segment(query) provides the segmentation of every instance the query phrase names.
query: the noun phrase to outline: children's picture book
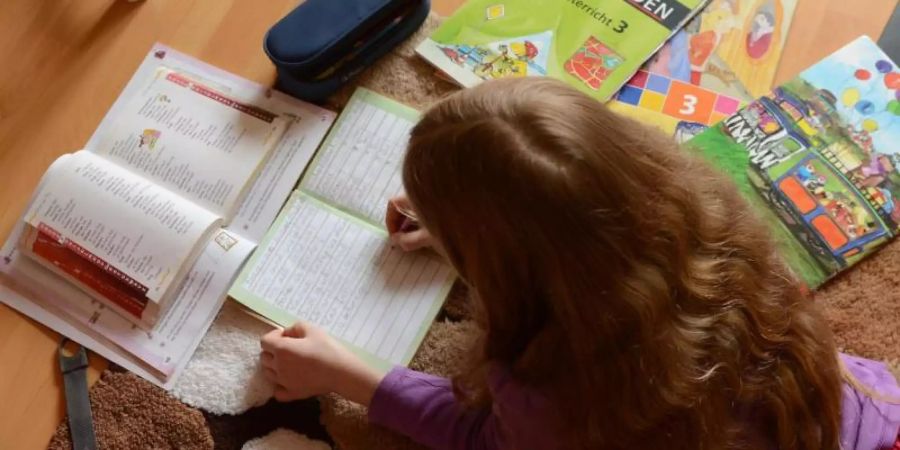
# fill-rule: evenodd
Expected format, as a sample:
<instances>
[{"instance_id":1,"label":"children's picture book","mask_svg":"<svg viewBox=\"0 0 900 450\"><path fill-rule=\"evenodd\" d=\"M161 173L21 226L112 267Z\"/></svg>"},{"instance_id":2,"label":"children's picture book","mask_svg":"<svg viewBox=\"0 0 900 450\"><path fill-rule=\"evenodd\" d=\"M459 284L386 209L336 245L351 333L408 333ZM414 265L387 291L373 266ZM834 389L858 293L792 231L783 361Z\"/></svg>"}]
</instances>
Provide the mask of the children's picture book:
<instances>
[{"instance_id":1,"label":"children's picture book","mask_svg":"<svg viewBox=\"0 0 900 450\"><path fill-rule=\"evenodd\" d=\"M230 290L231 297L268 319L286 327L301 318L321 326L372 364L385 368L409 362L445 299L455 277L449 265L435 254L426 251L409 253L391 246L384 223L388 199L402 192L400 169L410 131L420 115L417 111L360 87L354 93L301 179L299 185Z\"/></svg>"},{"instance_id":2,"label":"children's picture book","mask_svg":"<svg viewBox=\"0 0 900 450\"><path fill-rule=\"evenodd\" d=\"M466 88L487 80L506 77L551 76L567 82L601 101L609 100L612 96L664 42L687 23L708 0L470 0L417 47L417 52L453 80Z\"/></svg>"},{"instance_id":3,"label":"children's picture book","mask_svg":"<svg viewBox=\"0 0 900 450\"><path fill-rule=\"evenodd\" d=\"M644 67L647 71L748 101L762 95L770 90L784 46L786 38L796 7L797 0L712 0L707 6L668 42Z\"/></svg>"},{"instance_id":4,"label":"children's picture book","mask_svg":"<svg viewBox=\"0 0 900 450\"><path fill-rule=\"evenodd\" d=\"M716 46L716 54L728 69L732 71L752 96L757 97L770 92L798 0L759 0L753 1L719 0L713 13L705 18L715 23L710 27L720 27L716 31L718 42ZM730 13L736 22L724 26L720 23L716 24L717 16L726 16ZM701 23L700 33L710 29ZM696 39L702 39L702 35L698 34Z\"/></svg>"},{"instance_id":5,"label":"children's picture book","mask_svg":"<svg viewBox=\"0 0 900 450\"><path fill-rule=\"evenodd\" d=\"M155 44L83 149L60 157L47 169L22 217L0 251L0 301L161 386L171 386L216 315L235 276L270 225L332 123L335 113L300 101L205 64L164 45Z\"/></svg>"},{"instance_id":6,"label":"children's picture book","mask_svg":"<svg viewBox=\"0 0 900 450\"><path fill-rule=\"evenodd\" d=\"M688 142L688 147L695 149L734 178L741 191L771 226L785 259L801 279L814 288L878 249L900 231L900 101L900 69L869 37L861 37Z\"/></svg>"}]
</instances>

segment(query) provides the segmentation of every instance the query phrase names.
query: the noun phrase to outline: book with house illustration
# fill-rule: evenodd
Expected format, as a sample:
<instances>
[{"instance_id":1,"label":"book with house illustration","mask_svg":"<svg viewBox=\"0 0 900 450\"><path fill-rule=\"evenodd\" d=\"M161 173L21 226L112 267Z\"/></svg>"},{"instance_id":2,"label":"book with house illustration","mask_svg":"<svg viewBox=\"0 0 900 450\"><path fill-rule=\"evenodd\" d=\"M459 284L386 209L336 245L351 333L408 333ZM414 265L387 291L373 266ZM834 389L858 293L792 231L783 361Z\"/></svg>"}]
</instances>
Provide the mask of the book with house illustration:
<instances>
[{"instance_id":1,"label":"book with house illustration","mask_svg":"<svg viewBox=\"0 0 900 450\"><path fill-rule=\"evenodd\" d=\"M748 101L770 91L797 5L797 0L712 0L705 8L668 41L644 67L647 71Z\"/></svg>"},{"instance_id":2,"label":"book with house illustration","mask_svg":"<svg viewBox=\"0 0 900 450\"><path fill-rule=\"evenodd\" d=\"M602 101L608 100L660 47L664 42L688 22L709 0L470 0L442 24L440 28L418 46L417 52L453 80L467 88L486 80L506 77L549 76L561 79Z\"/></svg>"},{"instance_id":3,"label":"book with house illustration","mask_svg":"<svg viewBox=\"0 0 900 450\"><path fill-rule=\"evenodd\" d=\"M813 288L870 254L900 232L900 117L900 69L869 37L861 37L689 141L687 146L698 151L734 178L743 194L771 225L784 257L800 278Z\"/></svg>"}]
</instances>

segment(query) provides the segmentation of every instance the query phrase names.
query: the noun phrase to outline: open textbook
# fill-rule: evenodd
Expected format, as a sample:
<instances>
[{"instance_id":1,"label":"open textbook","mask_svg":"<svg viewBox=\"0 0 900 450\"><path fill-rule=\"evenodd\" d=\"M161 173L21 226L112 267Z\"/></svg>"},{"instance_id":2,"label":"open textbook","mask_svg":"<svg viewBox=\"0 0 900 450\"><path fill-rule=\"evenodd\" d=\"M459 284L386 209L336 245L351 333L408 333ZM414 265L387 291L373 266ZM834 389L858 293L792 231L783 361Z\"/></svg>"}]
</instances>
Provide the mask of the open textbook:
<instances>
[{"instance_id":1,"label":"open textbook","mask_svg":"<svg viewBox=\"0 0 900 450\"><path fill-rule=\"evenodd\" d=\"M301 180L300 184L229 292L234 299L281 325L288 325L301 318L321 326L375 365L408 364L447 295L455 276L447 264L430 252L407 253L391 247L384 224L387 200L402 191L400 168L410 130L418 118L418 112L361 87L353 95Z\"/></svg>"},{"instance_id":2,"label":"open textbook","mask_svg":"<svg viewBox=\"0 0 900 450\"><path fill-rule=\"evenodd\" d=\"M177 290L210 238L227 249L235 244L229 233L215 231L228 224L289 122L275 113L242 103L169 68L160 67L118 113L116 122L105 130L90 149L62 156L47 170L23 219L26 227L18 242L20 251L148 331L171 304Z\"/></svg>"},{"instance_id":3,"label":"open textbook","mask_svg":"<svg viewBox=\"0 0 900 450\"><path fill-rule=\"evenodd\" d=\"M874 252L900 232L900 68L867 37L860 37L688 142L688 146L698 151L734 179L742 193L770 226L785 259L801 279L814 288Z\"/></svg>"},{"instance_id":4,"label":"open textbook","mask_svg":"<svg viewBox=\"0 0 900 450\"><path fill-rule=\"evenodd\" d=\"M150 52L82 151L61 157L49 167L23 217L3 247L0 262L0 300L116 362L158 384L169 386L215 317L238 270L265 233L334 120L334 114L204 64L158 43Z\"/></svg>"}]
</instances>

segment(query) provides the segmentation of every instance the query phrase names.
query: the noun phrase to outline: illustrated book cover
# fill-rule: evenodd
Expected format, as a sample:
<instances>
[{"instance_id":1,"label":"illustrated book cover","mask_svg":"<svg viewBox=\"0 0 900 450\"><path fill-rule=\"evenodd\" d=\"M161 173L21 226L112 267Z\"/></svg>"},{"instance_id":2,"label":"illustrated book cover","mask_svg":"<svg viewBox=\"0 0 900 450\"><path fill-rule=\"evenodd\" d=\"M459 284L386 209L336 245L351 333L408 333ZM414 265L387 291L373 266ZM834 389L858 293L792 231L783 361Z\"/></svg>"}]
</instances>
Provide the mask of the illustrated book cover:
<instances>
[{"instance_id":1,"label":"illustrated book cover","mask_svg":"<svg viewBox=\"0 0 900 450\"><path fill-rule=\"evenodd\" d=\"M813 289L872 253L895 236L900 228L900 137L900 69L870 38L864 35L686 143L732 176L742 192L771 226L784 257L799 277Z\"/></svg>"},{"instance_id":2,"label":"illustrated book cover","mask_svg":"<svg viewBox=\"0 0 900 450\"><path fill-rule=\"evenodd\" d=\"M458 84L469 87L486 80L505 77L550 76L567 82L601 101L607 101L671 36L685 25L708 0L470 0L417 47L417 52Z\"/></svg>"}]
</instances>

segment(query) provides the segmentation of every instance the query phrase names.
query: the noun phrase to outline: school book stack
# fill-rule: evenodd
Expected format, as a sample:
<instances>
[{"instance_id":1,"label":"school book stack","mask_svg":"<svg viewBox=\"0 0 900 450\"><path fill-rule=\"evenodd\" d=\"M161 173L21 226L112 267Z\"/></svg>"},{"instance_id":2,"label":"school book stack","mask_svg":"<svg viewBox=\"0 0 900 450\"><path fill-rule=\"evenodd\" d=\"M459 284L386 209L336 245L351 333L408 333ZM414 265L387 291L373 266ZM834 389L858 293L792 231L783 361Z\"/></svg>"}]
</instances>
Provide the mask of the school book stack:
<instances>
[{"instance_id":1,"label":"school book stack","mask_svg":"<svg viewBox=\"0 0 900 450\"><path fill-rule=\"evenodd\" d=\"M466 3L435 32L418 46L417 52L449 78L463 86L471 86L484 80L505 77L554 76L603 101L614 99L608 104L613 110L657 127L683 142L716 123L771 87L796 6L796 0L720 0L586 1L564 0L518 1L473 0Z\"/></svg>"},{"instance_id":2,"label":"school book stack","mask_svg":"<svg viewBox=\"0 0 900 450\"><path fill-rule=\"evenodd\" d=\"M391 249L381 224L388 197L400 192L399 163L407 134L418 113L365 90L355 95L330 135L335 113L299 101L204 64L165 46L154 46L83 150L62 156L48 168L21 220L3 247L0 262L0 301L161 386L171 387L215 317L242 265L257 246L261 246L233 291L241 301L283 325L302 318L321 325L376 364L387 366L408 361L445 297L454 276L447 265L427 253L409 254ZM329 137L295 193L290 194L327 133ZM292 199L269 230L289 194Z\"/></svg>"},{"instance_id":3,"label":"school book stack","mask_svg":"<svg viewBox=\"0 0 900 450\"><path fill-rule=\"evenodd\" d=\"M551 76L565 81L601 101L608 100L666 40L687 23L709 0L701 0L469 0L432 35L418 46L417 52L441 71L462 86L471 86L485 80L504 77Z\"/></svg>"},{"instance_id":4,"label":"school book stack","mask_svg":"<svg viewBox=\"0 0 900 450\"><path fill-rule=\"evenodd\" d=\"M691 140L687 144L733 177L744 196L752 203L774 232L784 257L795 272L813 288L874 252L900 232L900 73L895 63L867 37L861 37Z\"/></svg>"}]
</instances>

